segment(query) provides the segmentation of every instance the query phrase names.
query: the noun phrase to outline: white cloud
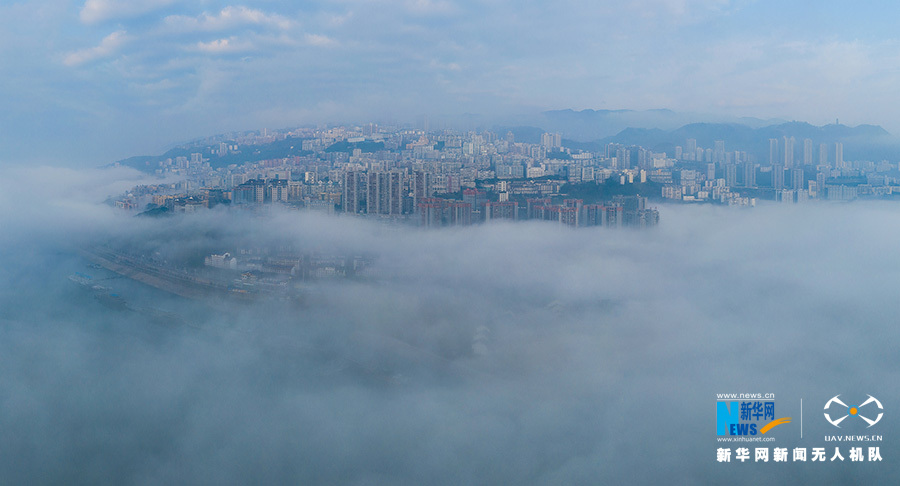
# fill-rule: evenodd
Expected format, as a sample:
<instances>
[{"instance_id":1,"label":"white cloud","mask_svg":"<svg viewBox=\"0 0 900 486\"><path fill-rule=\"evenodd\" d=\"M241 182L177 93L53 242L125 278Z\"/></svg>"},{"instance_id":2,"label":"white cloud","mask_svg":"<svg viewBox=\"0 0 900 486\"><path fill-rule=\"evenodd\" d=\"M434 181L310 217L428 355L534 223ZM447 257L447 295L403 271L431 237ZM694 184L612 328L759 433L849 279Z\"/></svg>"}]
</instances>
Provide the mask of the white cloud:
<instances>
[{"instance_id":1,"label":"white cloud","mask_svg":"<svg viewBox=\"0 0 900 486\"><path fill-rule=\"evenodd\" d=\"M154 179L128 167L117 167L102 169L75 169L45 166L15 165L3 169L9 177L0 182L0 204L7 210L0 212L0 226L6 230L0 237L0 246L14 238L28 235L39 239L47 237L54 231L76 232L88 225L107 221L112 215L110 208L99 204L111 194L119 194L138 184Z\"/></svg>"},{"instance_id":2,"label":"white cloud","mask_svg":"<svg viewBox=\"0 0 900 486\"><path fill-rule=\"evenodd\" d=\"M218 39L207 42L198 42L195 47L199 51L212 54L222 54L238 52L246 52L254 49L255 47L251 42L238 40L236 37L232 36L233 37Z\"/></svg>"},{"instance_id":3,"label":"white cloud","mask_svg":"<svg viewBox=\"0 0 900 486\"><path fill-rule=\"evenodd\" d=\"M440 71L460 71L462 68L458 63L454 62L447 63L443 63L435 59L432 59L429 64L430 67Z\"/></svg>"},{"instance_id":4,"label":"white cloud","mask_svg":"<svg viewBox=\"0 0 900 486\"><path fill-rule=\"evenodd\" d=\"M339 27L345 24L349 20L353 17L353 12L348 10L344 15L332 14L324 14L322 22L331 27Z\"/></svg>"},{"instance_id":5,"label":"white cloud","mask_svg":"<svg viewBox=\"0 0 900 486\"><path fill-rule=\"evenodd\" d=\"M329 47L337 45L337 41L329 37L324 35L314 34L306 34L304 38L307 44L319 47Z\"/></svg>"},{"instance_id":6,"label":"white cloud","mask_svg":"<svg viewBox=\"0 0 900 486\"><path fill-rule=\"evenodd\" d=\"M173 4L179 0L87 0L81 10L80 15L82 22L90 24L115 19L131 17L154 11Z\"/></svg>"},{"instance_id":7,"label":"white cloud","mask_svg":"<svg viewBox=\"0 0 900 486\"><path fill-rule=\"evenodd\" d=\"M177 15L167 16L163 22L172 29L182 32L207 31L221 31L244 25L252 25L265 26L285 30L292 28L292 21L283 16L275 14L269 14L262 11L241 6L239 7L229 6L224 8L217 14L204 13L196 17Z\"/></svg>"},{"instance_id":8,"label":"white cloud","mask_svg":"<svg viewBox=\"0 0 900 486\"><path fill-rule=\"evenodd\" d=\"M105 37L97 46L89 48L77 50L67 55L64 60L64 64L71 67L76 66L99 59L111 56L117 52L129 39L126 31L121 30L112 33Z\"/></svg>"}]
</instances>

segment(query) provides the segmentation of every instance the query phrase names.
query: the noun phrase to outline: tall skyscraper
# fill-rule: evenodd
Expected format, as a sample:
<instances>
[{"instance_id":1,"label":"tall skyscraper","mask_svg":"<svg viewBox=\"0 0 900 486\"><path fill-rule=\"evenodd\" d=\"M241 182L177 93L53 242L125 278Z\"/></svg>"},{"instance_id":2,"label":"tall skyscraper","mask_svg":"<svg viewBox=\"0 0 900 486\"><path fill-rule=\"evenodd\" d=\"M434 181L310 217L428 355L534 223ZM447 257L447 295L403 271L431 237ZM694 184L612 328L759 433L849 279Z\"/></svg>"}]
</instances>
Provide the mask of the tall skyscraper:
<instances>
[{"instance_id":1,"label":"tall skyscraper","mask_svg":"<svg viewBox=\"0 0 900 486\"><path fill-rule=\"evenodd\" d=\"M821 143L819 146L819 165L828 165L828 147L826 143Z\"/></svg>"},{"instance_id":2,"label":"tall skyscraper","mask_svg":"<svg viewBox=\"0 0 900 486\"><path fill-rule=\"evenodd\" d=\"M774 166L779 163L779 148L778 139L772 137L769 141L769 164Z\"/></svg>"},{"instance_id":3,"label":"tall skyscraper","mask_svg":"<svg viewBox=\"0 0 900 486\"><path fill-rule=\"evenodd\" d=\"M386 188L383 182L382 172L373 170L370 170L366 175L367 179L366 186L366 212L369 214L380 214L382 195L386 192Z\"/></svg>"},{"instance_id":4,"label":"tall skyscraper","mask_svg":"<svg viewBox=\"0 0 900 486\"><path fill-rule=\"evenodd\" d=\"M791 178L791 188L794 190L799 190L803 189L804 174L802 168L795 168L790 170Z\"/></svg>"},{"instance_id":5,"label":"tall skyscraper","mask_svg":"<svg viewBox=\"0 0 900 486\"><path fill-rule=\"evenodd\" d=\"M795 140L794 137L790 137L784 136L784 153L783 166L789 169L794 167L794 144Z\"/></svg>"},{"instance_id":6,"label":"tall skyscraper","mask_svg":"<svg viewBox=\"0 0 900 486\"><path fill-rule=\"evenodd\" d=\"M557 148L561 148L561 134L557 133L543 133L541 137L541 145L546 148L550 149Z\"/></svg>"},{"instance_id":7,"label":"tall skyscraper","mask_svg":"<svg viewBox=\"0 0 900 486\"><path fill-rule=\"evenodd\" d=\"M402 172L393 170L388 172L374 171L368 173L367 191L366 192L367 196L366 200L367 206L366 213L373 214L398 215L402 213Z\"/></svg>"},{"instance_id":8,"label":"tall skyscraper","mask_svg":"<svg viewBox=\"0 0 900 486\"><path fill-rule=\"evenodd\" d=\"M736 186L737 178L737 166L734 164L727 164L725 167L725 175L726 185L730 187Z\"/></svg>"},{"instance_id":9,"label":"tall skyscraper","mask_svg":"<svg viewBox=\"0 0 900 486\"><path fill-rule=\"evenodd\" d=\"M841 169L844 168L843 153L843 147L841 142L835 142L835 168Z\"/></svg>"},{"instance_id":10,"label":"tall skyscraper","mask_svg":"<svg viewBox=\"0 0 900 486\"><path fill-rule=\"evenodd\" d=\"M803 152L803 165L806 166L812 165L813 161L813 144L811 139L808 138L804 139Z\"/></svg>"},{"instance_id":11,"label":"tall skyscraper","mask_svg":"<svg viewBox=\"0 0 900 486\"><path fill-rule=\"evenodd\" d=\"M360 181L360 172L354 171L348 171L344 174L343 187L343 208L344 212L355 214L355 213L359 212L359 204L361 200Z\"/></svg>"},{"instance_id":12,"label":"tall skyscraper","mask_svg":"<svg viewBox=\"0 0 900 486\"><path fill-rule=\"evenodd\" d=\"M419 169L412 174L411 191L413 199L413 207L417 207L423 200L432 196L432 178L430 173Z\"/></svg>"},{"instance_id":13,"label":"tall skyscraper","mask_svg":"<svg viewBox=\"0 0 900 486\"><path fill-rule=\"evenodd\" d=\"M772 187L776 190L780 190L784 188L784 167L780 165L772 165Z\"/></svg>"},{"instance_id":14,"label":"tall skyscraper","mask_svg":"<svg viewBox=\"0 0 900 486\"><path fill-rule=\"evenodd\" d=\"M744 162L744 186L748 188L756 187L756 164L749 162Z\"/></svg>"},{"instance_id":15,"label":"tall skyscraper","mask_svg":"<svg viewBox=\"0 0 900 486\"><path fill-rule=\"evenodd\" d=\"M616 153L618 148L618 144L612 143L608 143L606 147L606 156L607 158L611 158L616 157Z\"/></svg>"},{"instance_id":16,"label":"tall skyscraper","mask_svg":"<svg viewBox=\"0 0 900 486\"><path fill-rule=\"evenodd\" d=\"M697 152L697 144L696 139L687 139L684 151L686 160L697 160L696 156Z\"/></svg>"},{"instance_id":17,"label":"tall skyscraper","mask_svg":"<svg viewBox=\"0 0 900 486\"><path fill-rule=\"evenodd\" d=\"M721 164L725 162L725 142L721 140L716 140L714 148L714 163Z\"/></svg>"},{"instance_id":18,"label":"tall skyscraper","mask_svg":"<svg viewBox=\"0 0 900 486\"><path fill-rule=\"evenodd\" d=\"M624 147L620 147L616 153L617 165L619 169L629 169L631 166L631 155L630 150Z\"/></svg>"},{"instance_id":19,"label":"tall skyscraper","mask_svg":"<svg viewBox=\"0 0 900 486\"><path fill-rule=\"evenodd\" d=\"M502 219L514 220L518 219L517 214L518 203L510 201L508 202L486 202L484 208L484 215L485 221L489 221L493 220Z\"/></svg>"}]
</instances>

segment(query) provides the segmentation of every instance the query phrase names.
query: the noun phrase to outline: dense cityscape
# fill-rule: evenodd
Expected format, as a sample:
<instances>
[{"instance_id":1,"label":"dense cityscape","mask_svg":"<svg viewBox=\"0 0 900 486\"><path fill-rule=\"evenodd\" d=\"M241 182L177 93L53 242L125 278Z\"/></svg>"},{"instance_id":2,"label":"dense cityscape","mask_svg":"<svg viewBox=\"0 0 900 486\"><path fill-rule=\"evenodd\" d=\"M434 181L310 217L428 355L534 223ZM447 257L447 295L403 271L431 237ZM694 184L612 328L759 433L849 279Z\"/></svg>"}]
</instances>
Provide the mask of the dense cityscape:
<instances>
[{"instance_id":1,"label":"dense cityscape","mask_svg":"<svg viewBox=\"0 0 900 486\"><path fill-rule=\"evenodd\" d=\"M139 186L113 200L117 207L154 214L189 211L225 203L241 206L275 204L407 222L428 227L469 224L499 220L546 220L569 226L653 226L659 222L659 211L647 205L651 201L753 206L761 199L791 204L814 200L849 201L859 198L887 198L899 192L900 172L896 162L845 161L842 142L814 144L809 137L798 142L793 136L769 139L769 154L765 161L746 151L729 149L724 140L716 140L713 147L700 147L695 139L688 139L669 153L609 142L599 152L567 147L559 133L541 132L539 144L517 141L514 133L435 131L389 128L372 125L246 133L204 140L184 146L174 156L150 158L134 165L161 178L166 183ZM276 155L265 159L264 152Z\"/></svg>"},{"instance_id":2,"label":"dense cityscape","mask_svg":"<svg viewBox=\"0 0 900 486\"><path fill-rule=\"evenodd\" d=\"M164 179L182 179L177 183L138 187L114 203L124 209L164 208L168 211L189 211L218 204L252 205L276 203L319 210L402 220L425 226L464 225L495 220L551 220L567 226L651 226L657 224L660 215L635 188L647 189L648 172L642 168L645 158L654 155L644 150L633 151L639 160L632 165L632 151L623 147L613 148L613 158L599 157L592 153L563 149L560 135L545 133L540 144L516 143L511 131L501 138L488 131L476 134L428 133L423 130L382 131L374 123L362 128L339 127L326 130L299 130L268 135L262 133L205 147L203 151L161 160L148 169ZM254 146L281 142L293 140L303 154L222 167L218 159L245 153L251 158ZM564 190L567 184L586 184L594 186L583 198L568 197ZM598 189L601 183L615 183L618 187L606 192Z\"/></svg>"}]
</instances>

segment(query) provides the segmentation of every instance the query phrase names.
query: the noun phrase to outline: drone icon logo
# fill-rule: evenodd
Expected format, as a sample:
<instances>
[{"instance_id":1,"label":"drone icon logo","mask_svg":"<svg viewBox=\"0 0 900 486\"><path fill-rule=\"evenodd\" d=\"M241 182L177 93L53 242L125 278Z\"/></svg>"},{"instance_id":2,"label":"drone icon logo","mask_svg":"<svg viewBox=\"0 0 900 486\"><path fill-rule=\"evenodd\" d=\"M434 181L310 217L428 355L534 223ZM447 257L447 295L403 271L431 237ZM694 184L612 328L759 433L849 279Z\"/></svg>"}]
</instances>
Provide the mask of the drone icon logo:
<instances>
[{"instance_id":1,"label":"drone icon logo","mask_svg":"<svg viewBox=\"0 0 900 486\"><path fill-rule=\"evenodd\" d=\"M824 415L827 421L836 427L840 428L840 423L850 416L858 417L869 424L867 428L872 427L882 419L883 412L879 411L876 418L873 420L866 417L861 414L861 408L871 403L876 404L879 410L883 410L883 407L879 400L869 395L867 400L858 406L848 406L839 399L840 395L836 395L827 402L824 408L825 412ZM844 415L837 419L832 420L828 412L831 409L838 409L837 405L844 407ZM832 407L832 403L837 406Z\"/></svg>"}]
</instances>

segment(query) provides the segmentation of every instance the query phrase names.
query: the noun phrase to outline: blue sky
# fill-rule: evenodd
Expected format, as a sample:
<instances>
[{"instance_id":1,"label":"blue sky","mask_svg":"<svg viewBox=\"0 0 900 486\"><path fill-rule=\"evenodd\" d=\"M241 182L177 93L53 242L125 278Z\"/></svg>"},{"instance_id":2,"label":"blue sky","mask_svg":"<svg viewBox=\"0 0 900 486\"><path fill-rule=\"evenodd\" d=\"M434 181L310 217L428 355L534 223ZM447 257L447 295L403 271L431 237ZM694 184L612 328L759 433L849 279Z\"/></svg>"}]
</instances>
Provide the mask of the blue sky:
<instances>
[{"instance_id":1,"label":"blue sky","mask_svg":"<svg viewBox=\"0 0 900 486\"><path fill-rule=\"evenodd\" d=\"M311 123L413 121L418 117L474 113L500 117L549 109L668 109L738 116L777 117L823 124L839 119L846 124L874 123L900 134L893 104L900 94L900 44L895 26L900 9L895 2L818 2L642 0L628 2L562 1L345 0L325 1L41 0L2 3L0 16L0 161L54 162L95 165L134 154L159 152L173 143L230 130L285 127Z\"/></svg>"}]
</instances>

